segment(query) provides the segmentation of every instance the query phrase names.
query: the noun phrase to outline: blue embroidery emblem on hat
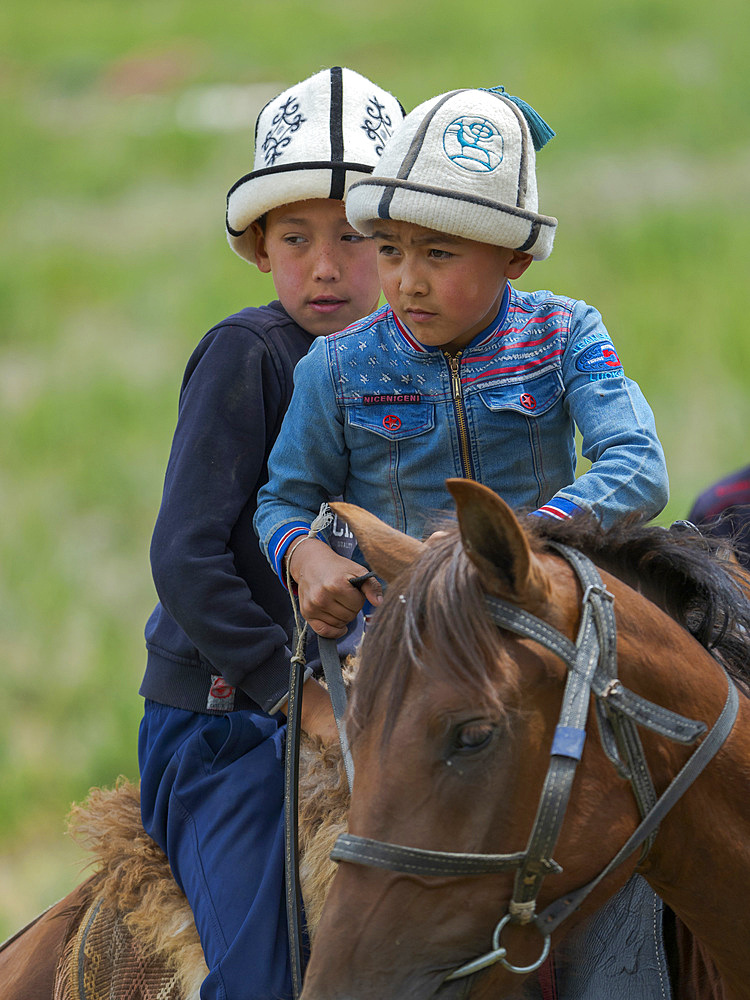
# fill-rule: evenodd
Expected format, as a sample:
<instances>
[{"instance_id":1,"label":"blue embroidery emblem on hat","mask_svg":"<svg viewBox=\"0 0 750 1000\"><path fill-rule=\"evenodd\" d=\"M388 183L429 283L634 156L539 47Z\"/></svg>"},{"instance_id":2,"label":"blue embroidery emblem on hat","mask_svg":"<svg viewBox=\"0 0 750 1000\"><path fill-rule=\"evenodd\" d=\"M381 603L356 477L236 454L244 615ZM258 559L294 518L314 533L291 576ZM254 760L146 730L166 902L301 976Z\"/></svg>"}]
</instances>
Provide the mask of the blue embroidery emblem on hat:
<instances>
[{"instance_id":1,"label":"blue embroidery emblem on hat","mask_svg":"<svg viewBox=\"0 0 750 1000\"><path fill-rule=\"evenodd\" d=\"M464 115L452 121L446 128L443 137L443 146L446 154L453 163L471 172L493 172L503 160L504 142L502 135L494 124L487 118L475 115Z\"/></svg>"}]
</instances>

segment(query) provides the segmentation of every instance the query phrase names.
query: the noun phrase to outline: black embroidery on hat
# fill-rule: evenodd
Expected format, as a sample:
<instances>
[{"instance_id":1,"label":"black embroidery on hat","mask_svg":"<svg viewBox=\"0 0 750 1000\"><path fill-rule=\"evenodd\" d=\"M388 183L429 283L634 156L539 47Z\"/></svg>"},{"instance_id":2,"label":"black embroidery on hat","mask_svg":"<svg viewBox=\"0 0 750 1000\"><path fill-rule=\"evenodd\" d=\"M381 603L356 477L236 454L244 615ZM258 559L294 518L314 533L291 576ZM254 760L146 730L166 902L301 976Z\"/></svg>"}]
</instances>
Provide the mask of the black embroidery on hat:
<instances>
[{"instance_id":1,"label":"black embroidery on hat","mask_svg":"<svg viewBox=\"0 0 750 1000\"><path fill-rule=\"evenodd\" d=\"M290 95L272 120L271 126L262 144L262 149L266 165L272 166L281 155L284 149L290 145L292 136L306 120L299 111L299 102L294 95Z\"/></svg>"},{"instance_id":2,"label":"black embroidery on hat","mask_svg":"<svg viewBox=\"0 0 750 1000\"><path fill-rule=\"evenodd\" d=\"M385 111L385 105L378 101L377 96L374 95L366 106L366 113L369 117L365 118L362 127L369 139L375 143L375 151L378 156L382 153L385 141L392 134L393 128L392 118Z\"/></svg>"}]
</instances>

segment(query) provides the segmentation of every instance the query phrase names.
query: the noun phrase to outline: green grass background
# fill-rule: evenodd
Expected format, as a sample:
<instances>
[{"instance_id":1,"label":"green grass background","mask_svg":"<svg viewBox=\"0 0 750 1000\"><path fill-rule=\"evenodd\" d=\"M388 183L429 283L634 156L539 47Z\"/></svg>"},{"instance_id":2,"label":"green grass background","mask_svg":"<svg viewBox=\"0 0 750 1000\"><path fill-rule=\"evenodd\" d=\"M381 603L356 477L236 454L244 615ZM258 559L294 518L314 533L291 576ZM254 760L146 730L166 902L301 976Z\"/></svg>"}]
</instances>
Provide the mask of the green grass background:
<instances>
[{"instance_id":1,"label":"green grass background","mask_svg":"<svg viewBox=\"0 0 750 1000\"><path fill-rule=\"evenodd\" d=\"M629 373L640 382L653 407L670 466L672 497L661 523L685 515L696 492L720 475L748 461L750 346L746 322L750 168L750 99L747 92L750 7L745 0L693 4L683 0L528 0L524 3L276 0L267 3L182 0L7 0L0 8L0 503L0 939L79 881L81 856L63 834L66 808L93 784L111 784L120 772L135 778L144 624L155 599L146 555L176 414L177 395L185 360L204 331L228 312L272 297L270 282L228 251L223 232L224 197L234 180L251 168L252 132L257 109L273 93L327 65L350 65L399 95L406 108L452 87L503 85L535 106L559 134L538 159L541 210L560 219L554 254L528 272L522 287L546 287L586 299L600 307Z\"/></svg>"}]
</instances>

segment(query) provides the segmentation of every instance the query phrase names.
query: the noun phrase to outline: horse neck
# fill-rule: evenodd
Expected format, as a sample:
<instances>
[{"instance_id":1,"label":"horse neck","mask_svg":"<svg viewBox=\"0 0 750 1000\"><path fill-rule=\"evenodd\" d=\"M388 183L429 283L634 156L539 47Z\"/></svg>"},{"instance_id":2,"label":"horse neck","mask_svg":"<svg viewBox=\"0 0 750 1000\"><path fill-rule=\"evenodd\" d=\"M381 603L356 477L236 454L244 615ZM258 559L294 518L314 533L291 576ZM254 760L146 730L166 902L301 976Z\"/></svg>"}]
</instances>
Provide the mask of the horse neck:
<instances>
[{"instance_id":1,"label":"horse neck","mask_svg":"<svg viewBox=\"0 0 750 1000\"><path fill-rule=\"evenodd\" d=\"M711 954L725 982L727 1000L750 997L750 951L747 947L746 918L747 899L750 894L750 797L747 793L750 770L750 701L741 693L739 712L733 730L720 751L662 822L658 837L643 869L646 879ZM690 641L683 652L676 648L669 667L673 694L653 697L658 702L711 725L725 702L728 681L710 655ZM672 744L667 749L661 741L657 759L669 761L656 782L662 789L684 763L686 752ZM658 741L649 739L649 745L655 747ZM675 691L675 672L680 682Z\"/></svg>"}]
</instances>

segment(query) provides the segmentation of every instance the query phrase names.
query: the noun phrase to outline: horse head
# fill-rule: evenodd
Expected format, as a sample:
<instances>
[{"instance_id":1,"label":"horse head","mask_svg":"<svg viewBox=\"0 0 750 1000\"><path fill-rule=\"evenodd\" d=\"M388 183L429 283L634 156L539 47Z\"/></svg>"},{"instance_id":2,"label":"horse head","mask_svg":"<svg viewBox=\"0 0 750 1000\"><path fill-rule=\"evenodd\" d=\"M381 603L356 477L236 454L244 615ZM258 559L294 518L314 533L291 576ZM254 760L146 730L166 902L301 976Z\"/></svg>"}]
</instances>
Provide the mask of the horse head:
<instances>
[{"instance_id":1,"label":"horse head","mask_svg":"<svg viewBox=\"0 0 750 1000\"><path fill-rule=\"evenodd\" d=\"M536 968L547 942L532 916L600 874L640 821L639 811L628 781L613 767L604 742L591 735L584 744L567 812L560 816L551 857L529 859L529 844L537 835L538 813L558 809L546 786L569 670L559 653L536 639L536 627L546 629L565 650L579 641L588 591L569 562L525 525L495 493L469 480L448 480L457 510L457 524L426 543L411 539L350 504L332 505L351 526L372 569L387 583L385 599L365 637L348 720L356 770L349 821L350 841L333 854L340 861L318 930L302 1000L366 1000L370 998L486 998L512 995L526 972ZM685 644L698 644L676 621L621 581L605 573L606 599L618 609L617 648L633 688L658 701L671 693L649 679L655 657L680 656ZM598 883L568 924L594 911L626 881L638 862L637 851ZM690 747L655 744L653 780L660 792L690 754ZM529 636L499 626L487 611L492 601L537 623ZM690 708L701 680L685 669L682 702ZM716 717L722 704L702 687L707 715ZM586 692L583 716L595 717L594 701ZM524 885L534 885L532 902L523 902ZM654 736L647 732L643 743L651 752Z\"/></svg>"}]
</instances>

